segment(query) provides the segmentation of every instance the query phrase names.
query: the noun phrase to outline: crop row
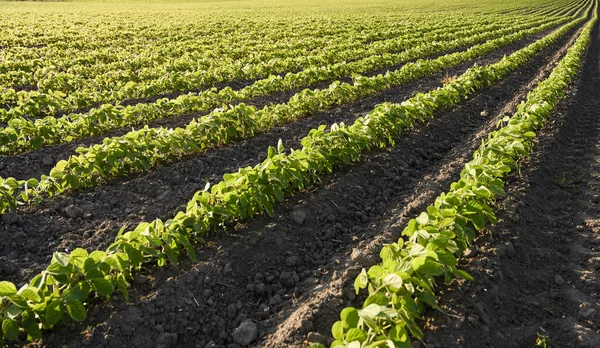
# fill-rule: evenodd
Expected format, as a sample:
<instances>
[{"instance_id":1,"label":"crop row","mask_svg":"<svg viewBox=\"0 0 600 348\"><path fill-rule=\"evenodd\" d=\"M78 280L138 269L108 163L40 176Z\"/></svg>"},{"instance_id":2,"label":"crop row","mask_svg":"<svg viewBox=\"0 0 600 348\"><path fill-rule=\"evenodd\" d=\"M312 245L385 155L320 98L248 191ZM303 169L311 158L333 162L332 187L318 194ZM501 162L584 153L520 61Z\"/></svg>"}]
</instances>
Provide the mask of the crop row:
<instances>
[{"instance_id":1,"label":"crop row","mask_svg":"<svg viewBox=\"0 0 600 348\"><path fill-rule=\"evenodd\" d=\"M396 137L406 130L434 116L435 112L455 105L477 90L492 84L516 69L545 47L555 41L583 19L579 19L568 25L489 66L471 68L451 83L425 94L419 94L400 104L382 103L364 117L359 118L351 126L333 124L327 133L324 126L312 130L302 141L302 149L285 153L281 141L276 148L269 148L267 160L255 167L241 168L239 172L225 175L223 182L195 194L188 204L185 212L180 212L172 219L164 222L158 219L150 223L144 222L131 231L121 230L114 243L105 251L88 252L82 249L75 249L69 254L56 251L48 268L32 279L30 283L17 290L14 284L4 281L0 282L0 313L3 320L3 336L11 341L25 331L29 339L41 338L41 329L49 329L62 321L74 320L81 321L86 319L85 304L91 296L109 297L118 288L128 298L127 287L132 271L139 270L146 262L164 265L167 261L176 262L184 249L195 260L193 243L202 239L211 229L235 219L243 219L262 213L273 214L273 206L298 190L307 187L322 175L340 166L359 160L361 153L370 148L393 144Z\"/></svg>"},{"instance_id":2,"label":"crop row","mask_svg":"<svg viewBox=\"0 0 600 348\"><path fill-rule=\"evenodd\" d=\"M566 3L544 4L536 8L529 8L518 12L519 14L532 15L532 14L544 16L561 16L570 13L577 10L585 1L581 0L576 0Z\"/></svg>"},{"instance_id":3,"label":"crop row","mask_svg":"<svg viewBox=\"0 0 600 348\"><path fill-rule=\"evenodd\" d=\"M457 39L428 42L414 46L400 53L369 56L358 61L338 63L320 67L311 67L296 73L290 73L283 76L271 76L265 79L258 80L252 84L236 91L226 87L220 90L209 89L199 93L183 95L173 99L161 99L153 103L140 103L131 106L119 107L107 104L83 114L71 114L58 118L50 116L40 119L30 120L23 117L12 118L4 129L0 128L0 153L8 154L31 150L105 132L112 129L144 123L159 119L205 111L230 103L234 103L323 82L334 80L383 68L393 67L411 60L417 59L488 40L537 26L536 32L566 21L567 18L553 21L545 20L531 22L491 31L486 27L474 29L467 29L451 34L457 36Z\"/></svg>"},{"instance_id":4,"label":"crop row","mask_svg":"<svg viewBox=\"0 0 600 348\"><path fill-rule=\"evenodd\" d=\"M284 56L271 58L269 54L253 54L241 59L227 59L223 57L218 59L201 60L191 57L183 59L181 71L169 71L149 69L143 69L143 73L131 71L101 75L93 79L84 79L70 73L53 74L47 80L49 85L45 86L45 79L37 83L44 87L41 91L30 91L10 89L5 90L0 97L6 109L0 109L0 121L6 121L19 116L39 117L56 115L59 111L66 112L89 107L99 103L108 103L163 95L167 93L202 89L220 83L257 78L312 67L359 59L376 54L400 51L424 42L449 40L453 37L452 32L462 30L464 22L449 24L448 31L441 29L429 34L414 37L410 34L383 41L379 41L366 45L355 43L352 38L341 44L334 46L332 50L313 50L310 55L304 50L283 50ZM502 28L504 24L489 24L491 30ZM274 51L270 48L262 48L267 52ZM209 62L207 67L203 65L202 61ZM514 22L509 22L505 25L513 26Z\"/></svg>"},{"instance_id":5,"label":"crop row","mask_svg":"<svg viewBox=\"0 0 600 348\"><path fill-rule=\"evenodd\" d=\"M140 46L136 55L132 55L124 49L131 49L122 42L103 50L96 49L90 52L76 51L80 54L75 58L57 56L31 59L26 56L26 51L10 60L4 60L0 66L0 71L4 72L0 77L5 87L24 85L35 85L39 91L58 90L65 92L71 91L72 85L54 85L50 79L55 78L64 80L64 76L76 76L79 81L96 78L104 74L110 74L116 83L127 77L135 81L149 80L151 76L155 78L165 73L189 70L193 68L209 68L213 62L221 60L231 61L245 56L251 58L253 63L258 59L266 60L278 57L287 57L300 54L306 55L318 48L330 50L348 45L360 47L367 38L371 41L385 40L408 34L406 26L388 31L371 28L366 32L357 33L342 29L338 32L322 37L312 37L302 29L300 37L286 37L269 44L267 42L281 36L281 32L276 30L267 31L261 41L253 39L243 32L236 35L229 35L225 38L220 35L165 42L159 45L155 43ZM428 27L419 27L417 34ZM121 45L125 46L120 50L113 50ZM59 50L65 56L67 50ZM205 50L209 44L212 50ZM130 76L121 75L128 72Z\"/></svg>"},{"instance_id":6,"label":"crop row","mask_svg":"<svg viewBox=\"0 0 600 348\"><path fill-rule=\"evenodd\" d=\"M104 74L110 74L113 81L117 83L123 79L130 79L137 82L158 78L161 74L211 68L222 60L227 63L245 56L251 58L246 64L255 63L258 58L264 61L277 57L281 58L297 55L315 55L311 51L318 49L336 52L347 46L357 48L366 45L382 45L377 42L398 38L419 37L426 33L446 28L456 30L452 24L459 22L455 20L431 20L430 25L413 21L385 30L376 26L357 32L343 28L329 35L316 37L308 34L306 29L291 37L281 37L282 30L267 31L259 41L243 32L225 37L190 38L185 40L162 42L159 46L155 43L141 47L135 56L113 49L121 45L116 44L108 50L95 50L88 53L79 51L76 58L53 56L49 59L43 59L20 56L15 60L4 60L0 65L0 82L3 86L36 85L38 91L59 90L66 93L71 91L76 81L64 86L52 84L51 78L55 77L64 80L64 76L75 75L78 81L97 78ZM498 18L483 18L477 22L482 26L497 22ZM503 22L515 19L507 18ZM270 44L268 40L277 41ZM205 50L209 44L211 49Z\"/></svg>"},{"instance_id":7,"label":"crop row","mask_svg":"<svg viewBox=\"0 0 600 348\"><path fill-rule=\"evenodd\" d=\"M84 148L78 148L79 155L58 162L48 175L44 175L39 179L17 180L13 178L0 179L0 211L15 210L18 204L41 201L44 195L54 195L70 190L93 186L115 177L134 172L145 171L158 164L173 161L183 156L210 147L250 137L259 132L267 130L275 126L362 98L445 69L522 39L555 24L548 23L539 27L527 29L473 46L466 50L449 54L430 60L421 60L406 64L399 69L385 74L371 77L355 76L353 84L335 82L326 89L305 90L291 97L288 103L267 106L260 110L241 104L224 111L217 110L208 115L193 121L184 129L146 128L131 132L121 137L105 138L103 143ZM558 33L562 33L584 19L580 18L563 27Z\"/></svg>"},{"instance_id":8,"label":"crop row","mask_svg":"<svg viewBox=\"0 0 600 348\"><path fill-rule=\"evenodd\" d=\"M447 284L453 277L473 280L471 276L457 267L459 255L472 244L477 231L483 229L487 223L495 223L497 219L493 208L496 198L505 194L503 178L517 166L519 161L528 156L533 150L535 131L541 128L560 100L564 98L566 88L579 69L583 54L590 40L591 31L596 21L595 15L581 33L578 39L548 77L529 93L526 101L513 116L502 120L503 127L491 133L475 152L471 161L465 164L459 180L452 184L449 191L440 195L435 202L417 217L409 222L398 242L384 246L380 253L381 263L361 272L354 283L357 294L362 289L368 288L368 295L361 309L349 307L341 311L340 318L332 327L332 333L335 340L331 348L354 347L410 347L411 336L422 340L423 334L417 322L426 307L439 308L435 294L436 282L442 278Z\"/></svg>"}]
</instances>

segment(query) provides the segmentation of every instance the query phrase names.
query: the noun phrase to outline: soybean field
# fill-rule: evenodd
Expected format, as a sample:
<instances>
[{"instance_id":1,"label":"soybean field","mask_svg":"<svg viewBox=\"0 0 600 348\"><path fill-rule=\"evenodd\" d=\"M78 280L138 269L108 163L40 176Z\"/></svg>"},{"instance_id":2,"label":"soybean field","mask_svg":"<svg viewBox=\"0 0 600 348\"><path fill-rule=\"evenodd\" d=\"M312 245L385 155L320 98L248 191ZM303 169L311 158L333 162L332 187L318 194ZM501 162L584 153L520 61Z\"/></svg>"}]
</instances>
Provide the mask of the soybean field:
<instances>
[{"instance_id":1,"label":"soybean field","mask_svg":"<svg viewBox=\"0 0 600 348\"><path fill-rule=\"evenodd\" d=\"M225 348L255 347L368 348L515 347L600 347L600 37L598 0L320 0L153 0L0 3L0 347L166 347Z\"/></svg>"}]
</instances>

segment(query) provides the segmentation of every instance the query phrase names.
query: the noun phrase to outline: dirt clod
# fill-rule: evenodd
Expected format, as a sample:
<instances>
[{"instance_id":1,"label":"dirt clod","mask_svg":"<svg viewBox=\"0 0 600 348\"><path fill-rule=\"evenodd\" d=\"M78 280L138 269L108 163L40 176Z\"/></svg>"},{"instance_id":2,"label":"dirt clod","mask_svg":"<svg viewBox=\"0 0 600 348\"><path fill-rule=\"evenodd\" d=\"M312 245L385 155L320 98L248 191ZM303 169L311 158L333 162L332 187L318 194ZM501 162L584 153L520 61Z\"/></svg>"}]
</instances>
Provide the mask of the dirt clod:
<instances>
[{"instance_id":1,"label":"dirt clod","mask_svg":"<svg viewBox=\"0 0 600 348\"><path fill-rule=\"evenodd\" d=\"M11 225L17 223L18 219L18 215L14 212L9 212L2 215L2 222L7 225Z\"/></svg>"},{"instance_id":2,"label":"dirt clod","mask_svg":"<svg viewBox=\"0 0 600 348\"><path fill-rule=\"evenodd\" d=\"M301 210L294 210L291 214L291 216L294 222L298 225L302 225L307 215L305 211Z\"/></svg>"},{"instance_id":3,"label":"dirt clod","mask_svg":"<svg viewBox=\"0 0 600 348\"><path fill-rule=\"evenodd\" d=\"M82 214L82 210L76 206L72 204L70 205L69 205L65 208L65 212L69 218L76 218Z\"/></svg>"},{"instance_id":4,"label":"dirt clod","mask_svg":"<svg viewBox=\"0 0 600 348\"><path fill-rule=\"evenodd\" d=\"M307 338L308 342L313 343L319 343L325 345L327 344L327 337L319 333L315 332L310 332L307 336Z\"/></svg>"},{"instance_id":5,"label":"dirt clod","mask_svg":"<svg viewBox=\"0 0 600 348\"><path fill-rule=\"evenodd\" d=\"M239 325L235 330L232 335L235 342L243 346L247 346L256 340L258 336L258 329L256 324L250 320L246 320Z\"/></svg>"}]
</instances>

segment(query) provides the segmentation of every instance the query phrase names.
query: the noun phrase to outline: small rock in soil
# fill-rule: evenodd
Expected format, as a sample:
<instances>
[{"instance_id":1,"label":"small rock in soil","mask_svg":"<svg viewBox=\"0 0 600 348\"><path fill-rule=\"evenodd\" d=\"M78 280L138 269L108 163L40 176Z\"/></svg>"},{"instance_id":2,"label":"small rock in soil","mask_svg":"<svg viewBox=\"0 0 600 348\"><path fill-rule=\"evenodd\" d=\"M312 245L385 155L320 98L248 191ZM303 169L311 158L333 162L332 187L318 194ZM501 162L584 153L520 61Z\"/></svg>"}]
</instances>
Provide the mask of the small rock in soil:
<instances>
[{"instance_id":1,"label":"small rock in soil","mask_svg":"<svg viewBox=\"0 0 600 348\"><path fill-rule=\"evenodd\" d=\"M580 318L582 318L586 319L592 315L596 310L594 308L588 307L583 307L585 308L581 308L578 314Z\"/></svg>"},{"instance_id":2,"label":"small rock in soil","mask_svg":"<svg viewBox=\"0 0 600 348\"><path fill-rule=\"evenodd\" d=\"M323 335L319 333L314 332L310 332L307 337L307 340L311 343L322 343L320 344L326 345L327 343L327 338Z\"/></svg>"},{"instance_id":3,"label":"small rock in soil","mask_svg":"<svg viewBox=\"0 0 600 348\"><path fill-rule=\"evenodd\" d=\"M312 321L304 319L304 320L301 321L301 332L305 334L309 333L314 327L314 325Z\"/></svg>"},{"instance_id":4,"label":"small rock in soil","mask_svg":"<svg viewBox=\"0 0 600 348\"><path fill-rule=\"evenodd\" d=\"M230 319L234 319L236 317L237 313L237 306L234 304L232 304L227 307L227 314Z\"/></svg>"},{"instance_id":5,"label":"small rock in soil","mask_svg":"<svg viewBox=\"0 0 600 348\"><path fill-rule=\"evenodd\" d=\"M65 208L65 211L68 217L72 218L76 218L77 217L82 213L81 209L77 208L76 206L71 204Z\"/></svg>"},{"instance_id":6,"label":"small rock in soil","mask_svg":"<svg viewBox=\"0 0 600 348\"><path fill-rule=\"evenodd\" d=\"M352 253L351 256L352 261L356 263L361 265L366 268L374 265L378 263L378 257L374 255L369 254L364 250L360 250L362 249L355 248Z\"/></svg>"},{"instance_id":7,"label":"small rock in soil","mask_svg":"<svg viewBox=\"0 0 600 348\"><path fill-rule=\"evenodd\" d=\"M561 276L557 274L556 276L555 274L554 280L557 285L563 285L565 282L563 278L561 277L563 276Z\"/></svg>"},{"instance_id":8,"label":"small rock in soil","mask_svg":"<svg viewBox=\"0 0 600 348\"><path fill-rule=\"evenodd\" d=\"M233 337L235 342L243 346L246 346L255 341L258 336L258 329L255 323L250 320L246 320L237 327L233 333Z\"/></svg>"},{"instance_id":9,"label":"small rock in soil","mask_svg":"<svg viewBox=\"0 0 600 348\"><path fill-rule=\"evenodd\" d=\"M286 259L286 265L290 267L292 267L298 265L300 262L300 260L298 256L291 256Z\"/></svg>"},{"instance_id":10,"label":"small rock in soil","mask_svg":"<svg viewBox=\"0 0 600 348\"><path fill-rule=\"evenodd\" d=\"M591 200L592 203L596 204L600 204L600 195L594 195Z\"/></svg>"},{"instance_id":11,"label":"small rock in soil","mask_svg":"<svg viewBox=\"0 0 600 348\"><path fill-rule=\"evenodd\" d=\"M15 243L19 245L23 245L27 242L28 238L27 234L21 231L14 234L12 239Z\"/></svg>"},{"instance_id":12,"label":"small rock in soil","mask_svg":"<svg viewBox=\"0 0 600 348\"><path fill-rule=\"evenodd\" d=\"M295 282L295 281L291 273L289 272L282 272L279 278L279 281L281 285L288 288L294 286Z\"/></svg>"},{"instance_id":13,"label":"small rock in soil","mask_svg":"<svg viewBox=\"0 0 600 348\"><path fill-rule=\"evenodd\" d=\"M259 283L255 285L254 290L257 294L261 295L265 293L266 291L266 285L263 283Z\"/></svg>"},{"instance_id":14,"label":"small rock in soil","mask_svg":"<svg viewBox=\"0 0 600 348\"><path fill-rule=\"evenodd\" d=\"M49 157L44 157L42 161L42 164L45 166L50 166L54 164L54 162L53 158L48 156Z\"/></svg>"},{"instance_id":15,"label":"small rock in soil","mask_svg":"<svg viewBox=\"0 0 600 348\"><path fill-rule=\"evenodd\" d=\"M335 235L335 230L332 228L328 228L324 234L323 235L321 239L324 240L328 240L334 237Z\"/></svg>"},{"instance_id":16,"label":"small rock in soil","mask_svg":"<svg viewBox=\"0 0 600 348\"><path fill-rule=\"evenodd\" d=\"M178 335L175 333L163 333L158 336L158 337L156 341L157 343L156 347L165 347L163 348L173 347L177 346L177 341Z\"/></svg>"},{"instance_id":17,"label":"small rock in soil","mask_svg":"<svg viewBox=\"0 0 600 348\"><path fill-rule=\"evenodd\" d=\"M344 298L345 298L350 301L354 301L356 298L356 293L354 289L352 288L345 288L343 291Z\"/></svg>"},{"instance_id":18,"label":"small rock in soil","mask_svg":"<svg viewBox=\"0 0 600 348\"><path fill-rule=\"evenodd\" d=\"M5 256L1 256L0 259L0 275L6 275L6 276L10 275L14 275L18 270L17 266Z\"/></svg>"},{"instance_id":19,"label":"small rock in soil","mask_svg":"<svg viewBox=\"0 0 600 348\"><path fill-rule=\"evenodd\" d=\"M305 212L302 210L296 209L298 210L294 210L291 214L291 216L294 222L299 225L302 225L305 220L306 216L306 212Z\"/></svg>"},{"instance_id":20,"label":"small rock in soil","mask_svg":"<svg viewBox=\"0 0 600 348\"><path fill-rule=\"evenodd\" d=\"M11 225L17 223L19 215L14 212L9 212L2 215L2 222L7 225Z\"/></svg>"}]
</instances>

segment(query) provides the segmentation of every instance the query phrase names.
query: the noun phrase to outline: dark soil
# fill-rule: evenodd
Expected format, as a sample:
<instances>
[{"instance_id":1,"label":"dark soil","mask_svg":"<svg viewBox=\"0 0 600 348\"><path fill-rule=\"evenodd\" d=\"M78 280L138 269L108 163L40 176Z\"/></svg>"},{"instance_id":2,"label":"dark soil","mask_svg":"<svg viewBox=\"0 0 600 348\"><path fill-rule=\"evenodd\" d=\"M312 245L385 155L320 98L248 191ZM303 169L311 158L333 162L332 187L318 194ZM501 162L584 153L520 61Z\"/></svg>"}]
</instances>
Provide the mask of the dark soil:
<instances>
[{"instance_id":1,"label":"dark soil","mask_svg":"<svg viewBox=\"0 0 600 348\"><path fill-rule=\"evenodd\" d=\"M600 213L600 50L598 24L593 33L593 41L581 73L581 77L547 127L540 135L536 152L531 159L523 164L522 171L510 176L508 196L498 204L500 222L481 235L475 243L474 256L465 260L462 266L477 279L472 283L456 282L443 291L440 301L447 315L433 313L428 322L427 340L433 347L447 347L450 341L456 347L534 347L538 333L548 337L552 347L600 347Z\"/></svg>"},{"instance_id":2,"label":"dark soil","mask_svg":"<svg viewBox=\"0 0 600 348\"><path fill-rule=\"evenodd\" d=\"M148 269L137 275L131 290L131 303L119 297L91 304L88 319L82 324L70 324L48 333L39 346L76 346L241 347L234 340L234 330L243 322L258 331L254 338L251 331L244 337L261 347L301 346L309 330L327 334L341 307L356 299L347 286L361 268L374 264L380 244L398 237L402 223L432 201L454 179L474 149L500 116L512 112L531 87L528 83L533 79L543 77L556 52L569 40L567 36L498 84L483 91L458 107L443 113L427 126L404 135L393 149L367 153L361 162L323 178L322 182L276 208L275 217L261 216L210 236L210 243L198 249L199 262L182 261L179 265ZM280 136L289 147L296 147L299 138L320 123L349 122L382 101L402 101L418 90L422 91L439 86L438 80L404 90L387 92L370 99L290 124L231 147L213 150L138 178L119 180L89 192L75 193L23 211L19 223L0 233L0 240L13 240L10 245L3 245L2 255L8 255L17 270L8 278L21 282L48 262L47 257L53 250L83 246L89 249L107 246L123 223L132 225L142 220L169 216L208 180L215 182L222 173L256 162ZM64 208L71 204L80 209L80 218L66 218ZM22 245L13 239L18 233L25 237ZM506 49L496 53L496 59L511 52ZM307 216L303 219L292 219L299 211ZM487 55L479 64L486 64L494 59Z\"/></svg>"},{"instance_id":3,"label":"dark soil","mask_svg":"<svg viewBox=\"0 0 600 348\"><path fill-rule=\"evenodd\" d=\"M355 118L366 113L380 102L401 102L415 93L438 87L442 78L459 74L474 63L469 62L432 77L408 84L319 115L275 128L268 132L231 146L215 149L189 157L171 166L162 167L147 174L136 177L121 178L99 187L49 199L41 205L22 209L16 222L11 225L2 225L0 229L0 241L4 236L9 243L0 244L0 255L6 255L14 266L14 273L7 275L8 281L25 282L49 262L53 251L83 247L90 250L108 247L123 224L133 229L140 221L150 221L156 218L167 219L173 216L179 209L183 209L194 192L202 189L207 181L214 184L220 180L225 173L236 171L238 168L256 164L265 157L267 148L276 144L281 138L286 148L298 148L300 139L312 129L324 124L339 122L351 123ZM488 64L511 52L517 47L508 47L491 55L485 56L475 62L480 65ZM543 63L545 56L541 55L532 63L537 70ZM546 51L556 50L560 43Z\"/></svg>"},{"instance_id":4,"label":"dark soil","mask_svg":"<svg viewBox=\"0 0 600 348\"><path fill-rule=\"evenodd\" d=\"M47 174L57 161L76 154L75 150L79 147L102 143L104 138L109 137L122 136L133 129L129 126L109 131L103 135L86 137L75 141L15 155L0 157L0 177L13 177L22 179L34 177L38 178L43 174ZM401 94L407 89L422 86L426 88L434 82L438 83L444 77L450 77L476 63L480 65L498 59L500 53L509 53L521 48L537 40L555 29L549 29L545 31L502 49L434 75L428 78L422 79L382 93L391 95ZM330 82L325 82L305 87L258 98L244 102L248 104L261 108L267 105L287 102L291 96L305 88L326 88ZM169 128L184 127L194 119L209 113L205 112L185 115L158 120L134 127L139 128L145 125L152 127L162 127ZM362 75L371 76L395 70L405 65L401 65L379 69ZM228 85L234 89L240 89L254 81L239 81ZM460 51L462 49L455 49L441 54L429 57L433 59L444 54ZM139 102L151 102L157 99L149 99ZM351 82L350 77L340 81ZM179 94L174 94L170 97L175 97ZM375 99L380 97L375 95Z\"/></svg>"}]
</instances>

